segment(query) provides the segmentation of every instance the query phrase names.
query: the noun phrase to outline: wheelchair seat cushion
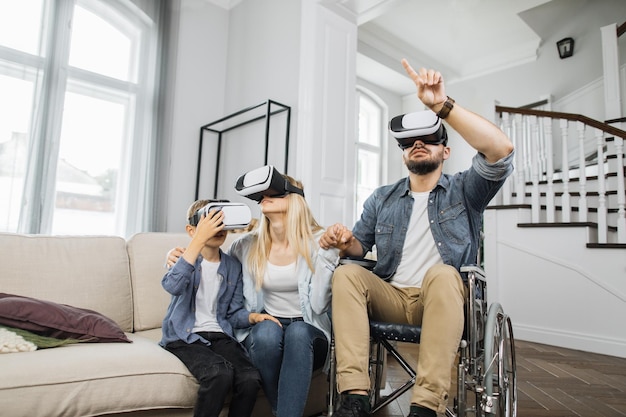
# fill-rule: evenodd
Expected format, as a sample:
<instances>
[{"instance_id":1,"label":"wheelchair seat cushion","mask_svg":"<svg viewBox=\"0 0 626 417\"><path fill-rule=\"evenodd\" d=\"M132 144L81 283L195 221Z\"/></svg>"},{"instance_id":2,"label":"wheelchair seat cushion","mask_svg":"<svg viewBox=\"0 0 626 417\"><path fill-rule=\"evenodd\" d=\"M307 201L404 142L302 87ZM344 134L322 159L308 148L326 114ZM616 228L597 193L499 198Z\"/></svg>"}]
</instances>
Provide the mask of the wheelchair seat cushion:
<instances>
[{"instance_id":1,"label":"wheelchair seat cushion","mask_svg":"<svg viewBox=\"0 0 626 417\"><path fill-rule=\"evenodd\" d=\"M405 324L389 323L373 321L370 321L370 336L375 339L383 339L414 343L419 343L421 334L421 326Z\"/></svg>"}]
</instances>

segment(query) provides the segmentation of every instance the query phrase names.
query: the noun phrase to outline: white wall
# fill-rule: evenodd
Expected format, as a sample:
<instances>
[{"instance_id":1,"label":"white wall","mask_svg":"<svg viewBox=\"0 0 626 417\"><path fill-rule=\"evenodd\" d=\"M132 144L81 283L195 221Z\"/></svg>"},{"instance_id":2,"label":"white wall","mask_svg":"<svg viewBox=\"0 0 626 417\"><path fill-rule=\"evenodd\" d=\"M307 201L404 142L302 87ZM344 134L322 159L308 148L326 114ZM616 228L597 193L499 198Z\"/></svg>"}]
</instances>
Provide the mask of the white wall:
<instances>
[{"instance_id":1,"label":"white wall","mask_svg":"<svg viewBox=\"0 0 626 417\"><path fill-rule=\"evenodd\" d=\"M228 12L203 0L183 0L169 3L172 9L172 24L178 29L172 58L175 62L170 62L168 77L170 84L167 90L166 104L171 111L169 118L169 128L165 135L171 138L165 166L169 168L169 181L167 190L160 191L165 195L166 215L166 230L172 232L182 232L186 223L186 212L194 197L196 178L197 154L200 126L219 118L224 114L224 103L228 38Z\"/></svg>"},{"instance_id":2,"label":"white wall","mask_svg":"<svg viewBox=\"0 0 626 417\"><path fill-rule=\"evenodd\" d=\"M489 302L499 301L511 318L516 339L622 357L626 357L626 327L618 323L626 313L626 282L623 278L626 271L626 259L623 249L598 249L585 247L590 235L596 231L581 227L552 229L526 228L517 227L517 222L529 222L531 209L506 209L502 210L487 210L485 214L485 268L489 283Z\"/></svg>"},{"instance_id":3,"label":"white wall","mask_svg":"<svg viewBox=\"0 0 626 417\"><path fill-rule=\"evenodd\" d=\"M270 146L268 163L304 182L308 201L318 220L323 223L342 221L339 214L336 219L324 218L327 213L351 213L351 208L346 206L352 191L340 188L346 184L353 188L353 177L346 178L353 172L352 157L346 156L353 148L349 146L354 137L354 108L356 40L356 20L334 14L316 2L288 0L248 0L237 2L228 10L203 0L180 0L180 6L172 18L178 32L175 70L167 77L170 81L172 120L169 134L172 140L168 189L162 193L161 201L166 200L167 222L166 231L178 231L184 226L184 211L194 198L198 142L200 127L238 111L271 99L292 108L290 131L289 167L284 171L284 140L286 133L286 113L271 118ZM265 124L253 123L224 134L220 158L219 181L216 197L243 201L231 187L239 174L264 164ZM217 136L205 131L203 138L200 198L213 198ZM305 107L307 127L298 127ZM214 127L220 130L232 126L225 123ZM332 162L322 155L329 155L338 160ZM327 181L336 186L327 187Z\"/></svg>"},{"instance_id":4,"label":"white wall","mask_svg":"<svg viewBox=\"0 0 626 417\"><path fill-rule=\"evenodd\" d=\"M312 51L302 51L302 26L314 17L301 14L303 2L291 0L243 0L229 11L202 0L180 0L178 47L172 96L171 158L169 188L164 194L167 201L167 230L179 230L183 225L182 213L194 196L196 154L199 127L242 108L272 99L292 107L290 139L291 143L289 173L295 176L301 172L301 162L296 164L299 144L311 138L297 137L299 121L309 119L301 114L303 94L301 60L311 55ZM626 1L604 0L600 2L582 2L583 7L575 10L540 46L537 61L495 73L447 85L448 93L460 104L494 121L494 102L508 106L518 106L533 102L546 95L551 95L557 104L561 98L568 111L574 112L578 105L586 114L603 103L589 104L598 99L597 84L602 75L600 28L626 16ZM224 149L224 159L229 161L219 181L230 184L243 167L257 166L261 154L256 141L239 146L240 142L231 140L236 149ZM415 95L400 97L381 88L358 80L389 104L390 116L422 108ZM474 151L451 130L450 135L451 157L444 166L446 172L455 172L467 168ZM213 191L213 165L209 137L203 156L203 196ZM387 180L392 181L407 174L390 138ZM273 149L270 162L282 168L282 139L284 119L277 119ZM566 35L576 39L574 56L563 61L558 58L555 42ZM245 128L245 137L258 135L259 127ZM620 43L620 55L623 63L626 57L626 43L623 39ZM592 93L574 97L569 94L585 87ZM321 96L326 104L334 102L332 96ZM349 142L354 139L342 131L341 136ZM237 199L225 191L219 197ZM309 168L300 179L309 180ZM315 126L325 121L316 119L312 122Z\"/></svg>"},{"instance_id":5,"label":"white wall","mask_svg":"<svg viewBox=\"0 0 626 417\"><path fill-rule=\"evenodd\" d=\"M297 111L300 43L300 5L299 1L277 0L240 1L229 13L229 34L227 68L224 102L224 116L271 100L291 108L289 158L292 165L285 171L285 148L287 133L287 111L270 118L270 140L267 164L275 165L282 173L292 174L293 158L298 144L293 136L297 126ZM251 202L235 193L233 185L240 174L265 164L265 120L261 120L224 134L220 159L220 178L217 197L244 202ZM246 113L242 118L233 118L234 122L263 115L267 109L265 105L258 110ZM257 205L251 204L256 217L258 213ZM272 111L283 107L271 106ZM212 185L205 190L214 190Z\"/></svg>"}]
</instances>

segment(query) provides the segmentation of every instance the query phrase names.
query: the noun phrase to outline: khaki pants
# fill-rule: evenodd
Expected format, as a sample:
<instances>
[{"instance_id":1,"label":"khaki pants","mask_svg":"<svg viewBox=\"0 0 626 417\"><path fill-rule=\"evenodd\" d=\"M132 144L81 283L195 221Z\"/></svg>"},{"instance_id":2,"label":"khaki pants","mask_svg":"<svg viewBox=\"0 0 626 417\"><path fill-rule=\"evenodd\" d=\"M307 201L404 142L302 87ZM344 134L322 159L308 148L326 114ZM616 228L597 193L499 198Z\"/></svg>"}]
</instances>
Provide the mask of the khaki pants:
<instances>
[{"instance_id":1,"label":"khaki pants","mask_svg":"<svg viewBox=\"0 0 626 417\"><path fill-rule=\"evenodd\" d=\"M355 264L338 266L333 276L332 293L332 308L333 330L336 344L337 378L339 392L355 390L369 390L370 384L368 369L369 355L369 319L394 323L404 323L422 326L416 381L410 402L444 413L447 402L451 381L451 370L455 360L464 326L464 309L465 289L458 271L453 267L446 265L435 265L427 271L421 288L397 288L384 281L370 271Z\"/></svg>"}]
</instances>

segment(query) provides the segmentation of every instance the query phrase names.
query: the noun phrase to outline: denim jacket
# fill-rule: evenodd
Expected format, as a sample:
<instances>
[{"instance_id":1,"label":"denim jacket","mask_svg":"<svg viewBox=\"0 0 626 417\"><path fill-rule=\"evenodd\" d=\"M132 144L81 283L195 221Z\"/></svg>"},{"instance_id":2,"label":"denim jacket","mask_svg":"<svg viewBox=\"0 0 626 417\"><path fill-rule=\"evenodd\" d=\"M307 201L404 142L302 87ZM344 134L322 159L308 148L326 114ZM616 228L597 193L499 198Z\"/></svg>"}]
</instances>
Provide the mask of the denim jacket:
<instances>
[{"instance_id":1,"label":"denim jacket","mask_svg":"<svg viewBox=\"0 0 626 417\"><path fill-rule=\"evenodd\" d=\"M321 330L330 342L331 321L328 314L331 300L331 278L339 260L339 250L334 248L326 250L320 247L318 241L324 231L316 233L310 245L310 253L315 272L311 271L303 258L299 257L297 261L298 291L303 320ZM241 262L243 266L245 308L252 312L261 312L264 308L263 292L256 289L255 281L246 265L254 234L246 234L232 243L229 253ZM251 330L242 328L235 331L235 335L239 341L243 341Z\"/></svg>"},{"instance_id":2,"label":"denim jacket","mask_svg":"<svg viewBox=\"0 0 626 417\"><path fill-rule=\"evenodd\" d=\"M430 192L428 202L428 216L434 240L444 263L453 266L458 270L463 264L476 264L479 246L483 211L504 183L513 170L513 153L492 164L488 163L481 153L476 154L469 169L454 175L442 174L435 188ZM395 183L377 188L364 204L362 215L353 228L353 235L361 244L365 254L376 244L377 262L373 271L384 280L390 280L395 273L399 264L412 210L413 199L410 193L410 185L408 176Z\"/></svg>"},{"instance_id":3,"label":"denim jacket","mask_svg":"<svg viewBox=\"0 0 626 417\"><path fill-rule=\"evenodd\" d=\"M193 343L199 340L207 345L211 343L192 331L195 323L196 297L202 275L201 268L202 257L200 254L194 266L181 257L162 279L162 286L172 297L162 325L162 338L159 344L163 346L178 339L188 343ZM221 281L218 292L216 316L218 322L224 333L234 338L233 328L249 327L249 311L244 309L242 272L241 265L238 261L220 250L220 263L218 267L217 274Z\"/></svg>"}]
</instances>

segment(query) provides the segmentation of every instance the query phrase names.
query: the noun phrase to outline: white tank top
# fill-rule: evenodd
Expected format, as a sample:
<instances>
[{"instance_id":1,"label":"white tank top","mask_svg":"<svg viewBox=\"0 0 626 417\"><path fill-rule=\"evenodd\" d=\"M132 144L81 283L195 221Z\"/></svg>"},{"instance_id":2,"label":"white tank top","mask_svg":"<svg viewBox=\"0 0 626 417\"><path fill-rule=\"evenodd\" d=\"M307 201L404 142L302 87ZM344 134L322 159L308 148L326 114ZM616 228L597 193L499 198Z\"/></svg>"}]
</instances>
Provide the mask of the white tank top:
<instances>
[{"instance_id":1,"label":"white tank top","mask_svg":"<svg viewBox=\"0 0 626 417\"><path fill-rule=\"evenodd\" d=\"M264 299L264 306L267 313L277 317L293 318L302 316L298 290L298 281L296 273L296 262L283 266L275 265L268 262L262 287Z\"/></svg>"}]
</instances>

